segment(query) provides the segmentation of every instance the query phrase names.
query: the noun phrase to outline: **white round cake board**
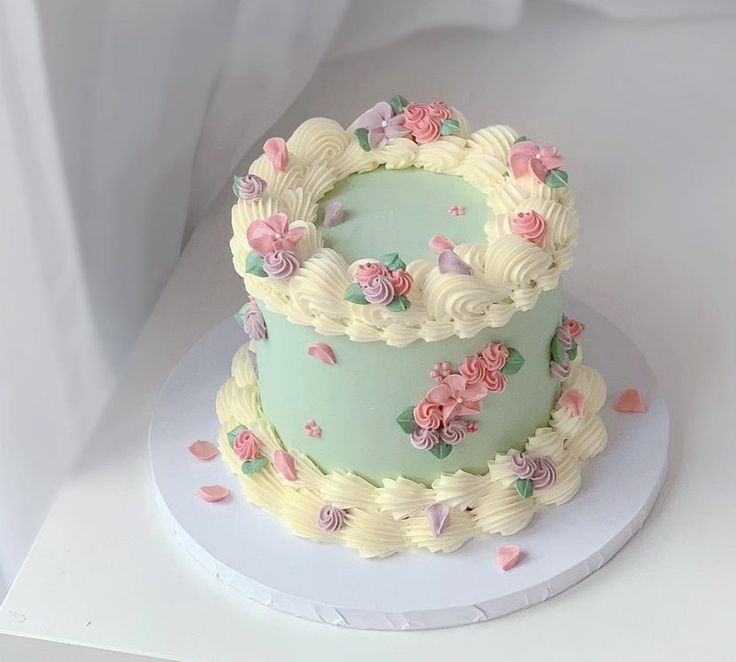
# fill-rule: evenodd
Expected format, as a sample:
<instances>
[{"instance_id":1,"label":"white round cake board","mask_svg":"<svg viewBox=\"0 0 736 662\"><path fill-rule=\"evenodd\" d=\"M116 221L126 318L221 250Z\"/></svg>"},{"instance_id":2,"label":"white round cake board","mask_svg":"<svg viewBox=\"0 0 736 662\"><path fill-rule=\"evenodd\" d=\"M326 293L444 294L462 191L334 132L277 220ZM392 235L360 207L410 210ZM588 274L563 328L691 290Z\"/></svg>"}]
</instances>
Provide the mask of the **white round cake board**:
<instances>
[{"instance_id":1,"label":"white round cake board","mask_svg":"<svg viewBox=\"0 0 736 662\"><path fill-rule=\"evenodd\" d=\"M236 480L219 456L205 463L192 457L186 448L197 438L215 441L218 426L214 405L216 391L229 376L232 356L245 339L242 329L230 318L211 329L182 358L164 385L150 428L150 454L158 496L171 527L180 544L221 581L258 602L305 619L349 627L388 630L440 628L488 620L543 601L576 584L606 563L642 526L666 477L669 425L666 404L647 361L626 336L601 315L582 303L568 300L565 309L570 316L586 322L583 354L585 363L601 371L610 392L601 415L608 429L609 443L603 453L584 465L582 489L568 504L538 513L530 525L516 535L475 538L453 554L401 553L385 559L362 559L355 551L338 544L322 544L294 537L279 521L245 500ZM644 415L615 413L611 405L616 395L627 387L639 388L649 408ZM506 573L496 563L496 548L509 543L519 544L523 555L519 565ZM223 502L206 503L196 493L197 487L216 484L227 486L233 494Z\"/></svg>"}]
</instances>

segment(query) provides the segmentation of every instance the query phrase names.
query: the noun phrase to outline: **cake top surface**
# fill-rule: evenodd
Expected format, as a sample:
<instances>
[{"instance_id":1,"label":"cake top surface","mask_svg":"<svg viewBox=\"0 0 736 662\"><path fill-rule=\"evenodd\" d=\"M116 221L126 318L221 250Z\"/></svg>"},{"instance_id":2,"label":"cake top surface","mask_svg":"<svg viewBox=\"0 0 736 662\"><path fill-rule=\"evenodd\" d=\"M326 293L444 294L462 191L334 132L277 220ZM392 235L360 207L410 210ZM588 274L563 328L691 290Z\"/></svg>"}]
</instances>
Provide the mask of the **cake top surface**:
<instances>
[{"instance_id":1,"label":"cake top surface","mask_svg":"<svg viewBox=\"0 0 736 662\"><path fill-rule=\"evenodd\" d=\"M540 146L503 126L491 126L471 133L462 114L442 102L422 104L395 97L389 102L379 102L346 129L333 120L318 118L305 121L287 141L274 137L265 142L263 155L252 164L246 177L235 177L232 250L236 270L244 277L248 291L294 323L310 325L325 335L346 335L353 341L381 341L400 347L419 339L434 341L454 335L472 337L485 327L506 325L515 311L532 309L540 293L556 288L561 273L572 265L572 248L577 244L578 222L561 157L553 147Z\"/></svg>"}]
</instances>

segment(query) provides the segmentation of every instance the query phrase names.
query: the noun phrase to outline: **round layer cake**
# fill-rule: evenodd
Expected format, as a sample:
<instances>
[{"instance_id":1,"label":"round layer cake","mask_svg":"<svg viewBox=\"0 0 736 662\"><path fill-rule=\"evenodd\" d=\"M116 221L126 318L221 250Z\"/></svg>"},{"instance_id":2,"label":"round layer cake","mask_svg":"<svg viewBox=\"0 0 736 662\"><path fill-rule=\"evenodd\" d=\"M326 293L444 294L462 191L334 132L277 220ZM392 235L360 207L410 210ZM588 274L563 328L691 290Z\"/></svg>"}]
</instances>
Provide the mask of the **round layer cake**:
<instances>
[{"instance_id":1,"label":"round layer cake","mask_svg":"<svg viewBox=\"0 0 736 662\"><path fill-rule=\"evenodd\" d=\"M607 434L597 414L606 396L601 376L581 363L582 323L563 317L559 275L570 266L579 227L560 154L498 125L471 133L461 113L442 102L418 103L395 97L368 110L346 129L328 118L308 120L287 140L271 137L246 176L235 178L232 246L235 268L243 277L250 297L237 317L250 338L233 360L233 376L217 394L221 449L249 500L280 518L299 536L347 544L366 556L383 556L403 550L453 551L474 535L518 532L540 508L569 500L580 486L580 464L604 448Z\"/></svg>"}]
</instances>

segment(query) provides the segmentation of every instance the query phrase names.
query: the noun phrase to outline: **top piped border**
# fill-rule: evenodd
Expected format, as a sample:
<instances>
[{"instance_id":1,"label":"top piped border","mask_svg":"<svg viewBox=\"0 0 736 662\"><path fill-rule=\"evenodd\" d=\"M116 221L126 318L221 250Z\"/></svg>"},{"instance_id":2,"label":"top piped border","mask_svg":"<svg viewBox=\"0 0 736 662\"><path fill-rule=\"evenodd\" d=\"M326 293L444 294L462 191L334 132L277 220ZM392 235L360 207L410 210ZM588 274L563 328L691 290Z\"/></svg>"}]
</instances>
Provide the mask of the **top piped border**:
<instances>
[{"instance_id":1,"label":"top piped border","mask_svg":"<svg viewBox=\"0 0 736 662\"><path fill-rule=\"evenodd\" d=\"M504 326L515 312L532 309L541 293L556 288L561 273L572 265L572 251L578 240L578 221L561 158L554 148L540 147L503 126L493 126L470 133L464 116L444 103L418 104L396 97L367 111L346 130L332 119L316 118L304 122L287 141L271 137L264 146L264 154L251 165L248 176L236 178L233 188L239 198L232 215L234 235L230 243L237 272L244 277L247 290L273 311L284 315L292 322L311 326L324 335L347 335L353 341L382 341L399 348L419 339L434 341L451 336L472 337L484 328ZM417 167L440 173L459 176L486 195L490 216L484 227L488 242L455 244L441 236L440 260L418 259L404 266L410 288L402 297L403 305L388 305L387 282L376 283L375 296L359 303L344 295L375 258L369 257L348 264L340 254L324 245L321 226L317 224L319 201L337 182L354 173L370 171L382 165L389 169Z\"/></svg>"}]
</instances>

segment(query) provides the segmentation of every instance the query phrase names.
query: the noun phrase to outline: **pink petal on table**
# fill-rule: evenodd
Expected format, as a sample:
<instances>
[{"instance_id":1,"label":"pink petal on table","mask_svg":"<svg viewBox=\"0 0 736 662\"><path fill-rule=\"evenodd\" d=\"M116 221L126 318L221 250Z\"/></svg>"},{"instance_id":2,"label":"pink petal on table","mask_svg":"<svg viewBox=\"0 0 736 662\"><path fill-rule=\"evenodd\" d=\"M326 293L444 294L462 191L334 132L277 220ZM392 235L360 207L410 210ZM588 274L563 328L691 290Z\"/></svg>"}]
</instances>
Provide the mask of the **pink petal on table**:
<instances>
[{"instance_id":1,"label":"pink petal on table","mask_svg":"<svg viewBox=\"0 0 736 662\"><path fill-rule=\"evenodd\" d=\"M472 274L472 268L453 251L448 249L441 252L438 258L438 264L439 272L443 274L450 273L454 273L468 275Z\"/></svg>"},{"instance_id":2,"label":"pink petal on table","mask_svg":"<svg viewBox=\"0 0 736 662\"><path fill-rule=\"evenodd\" d=\"M273 462L275 469L288 481L295 481L297 478L297 473L294 458L288 453L278 448L274 453Z\"/></svg>"},{"instance_id":3,"label":"pink petal on table","mask_svg":"<svg viewBox=\"0 0 736 662\"><path fill-rule=\"evenodd\" d=\"M218 450L213 444L208 441L202 440L197 440L187 448L193 456L200 460L208 460L213 458L218 454Z\"/></svg>"},{"instance_id":4,"label":"pink petal on table","mask_svg":"<svg viewBox=\"0 0 736 662\"><path fill-rule=\"evenodd\" d=\"M559 406L568 408L570 410L573 417L580 417L583 411L584 397L580 391L576 389L567 389L559 399Z\"/></svg>"},{"instance_id":5,"label":"pink petal on table","mask_svg":"<svg viewBox=\"0 0 736 662\"><path fill-rule=\"evenodd\" d=\"M213 485L211 486L203 486L197 489L197 493L202 499L208 502L217 502L226 499L230 494L230 490L220 485Z\"/></svg>"},{"instance_id":6,"label":"pink petal on table","mask_svg":"<svg viewBox=\"0 0 736 662\"><path fill-rule=\"evenodd\" d=\"M618 397L614 405L615 410L622 413L645 413L647 409L643 398L637 389L631 388L622 392Z\"/></svg>"},{"instance_id":7,"label":"pink petal on table","mask_svg":"<svg viewBox=\"0 0 736 662\"><path fill-rule=\"evenodd\" d=\"M520 559L521 553L519 545L511 544L509 545L505 545L499 548L496 555L499 566L503 571L507 571L516 566Z\"/></svg>"},{"instance_id":8,"label":"pink petal on table","mask_svg":"<svg viewBox=\"0 0 736 662\"><path fill-rule=\"evenodd\" d=\"M450 514L448 506L445 503L437 502L432 504L425 509L425 514L428 520L432 533L435 538L440 536L450 524Z\"/></svg>"},{"instance_id":9,"label":"pink petal on table","mask_svg":"<svg viewBox=\"0 0 736 662\"><path fill-rule=\"evenodd\" d=\"M431 251L437 254L441 253L445 250L450 250L454 249L455 245L449 238L443 235L435 235L430 239L429 243L429 247Z\"/></svg>"},{"instance_id":10,"label":"pink petal on table","mask_svg":"<svg viewBox=\"0 0 736 662\"><path fill-rule=\"evenodd\" d=\"M336 359L333 350L328 344L321 343L317 343L310 346L307 351L309 355L314 357L328 365L336 365Z\"/></svg>"},{"instance_id":11,"label":"pink petal on table","mask_svg":"<svg viewBox=\"0 0 736 662\"><path fill-rule=\"evenodd\" d=\"M283 172L287 169L289 161L289 155L286 143L283 138L277 137L271 137L264 143L263 150L266 155L269 159L273 167L276 171Z\"/></svg>"}]
</instances>

